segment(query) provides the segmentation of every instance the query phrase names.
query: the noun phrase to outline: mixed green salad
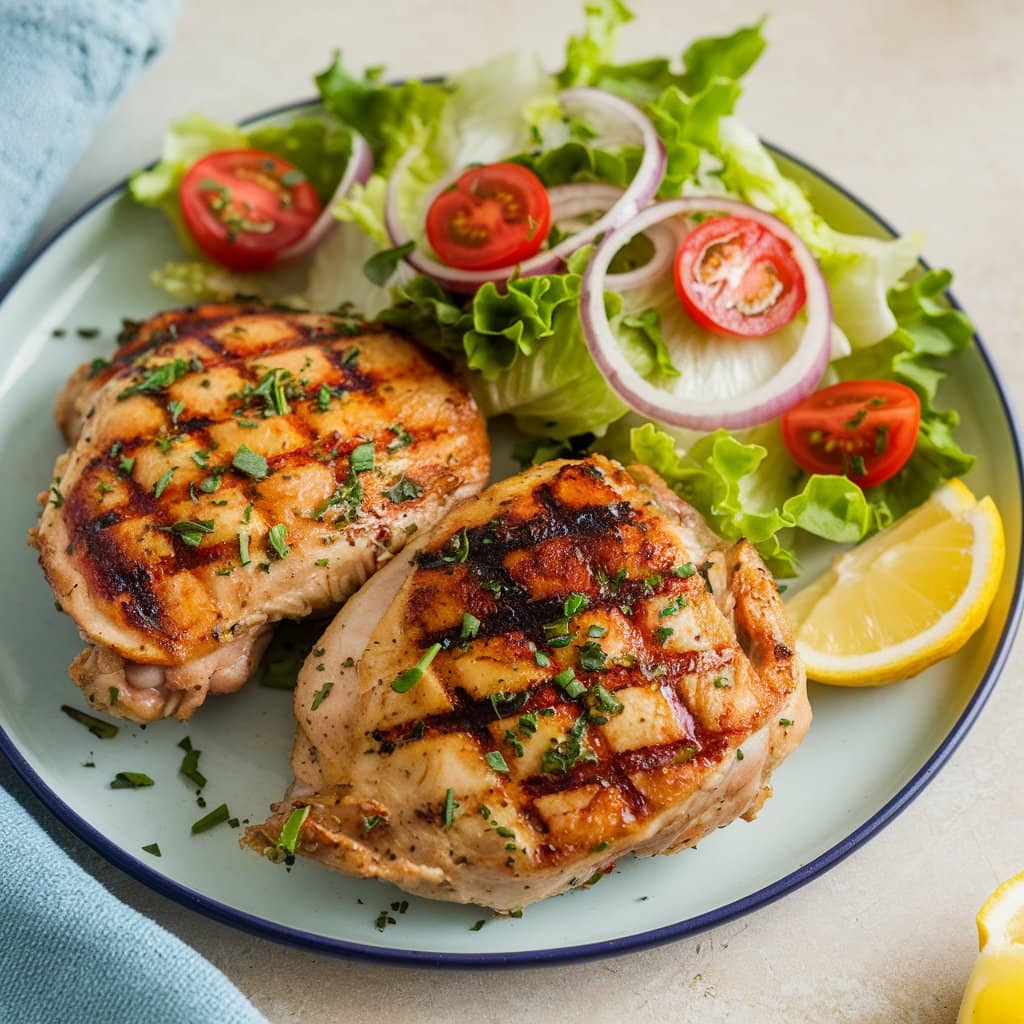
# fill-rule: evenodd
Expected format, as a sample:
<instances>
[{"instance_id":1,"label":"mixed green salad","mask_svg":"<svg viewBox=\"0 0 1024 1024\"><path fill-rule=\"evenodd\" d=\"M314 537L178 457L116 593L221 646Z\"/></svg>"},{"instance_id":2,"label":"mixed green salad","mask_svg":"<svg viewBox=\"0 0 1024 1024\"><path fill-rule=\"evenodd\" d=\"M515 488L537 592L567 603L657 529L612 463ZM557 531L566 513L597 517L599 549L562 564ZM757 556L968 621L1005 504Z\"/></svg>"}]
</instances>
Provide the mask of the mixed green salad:
<instances>
[{"instance_id":1,"label":"mixed green salad","mask_svg":"<svg viewBox=\"0 0 1024 1024\"><path fill-rule=\"evenodd\" d=\"M584 30L567 43L564 68L552 75L532 53L512 53L440 81L387 83L380 68L354 75L339 55L315 80L323 105L255 128L218 124L196 114L170 126L161 162L131 179L131 195L168 215L190 255L154 271L154 281L183 301L225 300L240 294L301 308L354 310L403 330L454 361L488 416L510 415L523 439L515 451L524 464L592 449L651 466L726 539L750 538L778 576L794 574L797 529L834 542L854 543L922 502L944 480L967 472L974 459L956 442L957 413L936 403L947 360L972 343L972 326L945 298L950 272L918 268L918 239L857 237L832 229L753 131L734 116L743 77L765 49L762 23L691 43L680 57L616 63L616 37L632 16L621 0L593 0L586 5ZM794 307L765 330L737 327L721 313L688 304L679 277L686 235L723 212L740 211L736 229L779 258L758 264L762 303L746 318L752 322L789 296ZM809 386L778 393L772 415L743 416L745 396L759 393L794 364L825 311L822 359L800 377ZM507 226L472 219L509 196L540 203L505 249L489 247ZM729 264L738 243L720 233L699 254L698 269L719 293L737 284ZM280 217L273 228L233 197L223 175L225 154L234 154L231 173L274 196ZM914 419L887 420L886 402L911 391ZM655 225L630 233L629 222L666 199ZM713 412L687 418L685 410L718 402L724 412L717 430ZM821 387L837 385L839 398L813 402ZM842 382L880 382L872 392ZM447 258L445 238L464 243ZM624 241L602 254L614 232ZM599 307L584 308L597 287ZM262 163L236 154L255 149Z\"/></svg>"}]
</instances>

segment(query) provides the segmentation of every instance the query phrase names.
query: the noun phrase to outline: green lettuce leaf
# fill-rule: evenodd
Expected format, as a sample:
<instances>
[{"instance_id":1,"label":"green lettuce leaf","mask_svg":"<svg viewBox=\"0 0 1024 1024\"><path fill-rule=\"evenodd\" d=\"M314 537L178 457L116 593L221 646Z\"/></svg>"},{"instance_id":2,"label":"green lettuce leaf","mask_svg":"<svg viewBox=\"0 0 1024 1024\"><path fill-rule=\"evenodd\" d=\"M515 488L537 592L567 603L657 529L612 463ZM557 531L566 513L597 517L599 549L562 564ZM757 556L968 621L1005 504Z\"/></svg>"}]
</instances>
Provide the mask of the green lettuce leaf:
<instances>
[{"instance_id":1,"label":"green lettuce leaf","mask_svg":"<svg viewBox=\"0 0 1024 1024\"><path fill-rule=\"evenodd\" d=\"M949 372L940 362L970 347L974 327L964 314L952 308L944 296L953 279L949 270L931 270L890 290L887 300L897 325L896 330L881 343L859 350L832 365L840 379L870 378L896 380L914 389L921 401L922 415L917 444L909 461L893 478L867 491L878 528L882 528L925 500L941 481L968 473L976 458L962 449L954 435L960 416L955 410L938 408L936 401L939 386Z\"/></svg>"},{"instance_id":2,"label":"green lettuce leaf","mask_svg":"<svg viewBox=\"0 0 1024 1024\"><path fill-rule=\"evenodd\" d=\"M424 344L453 358L466 372L466 380L486 415L512 414L521 433L560 441L582 433L600 434L628 411L590 358L579 317L579 297L582 270L591 252L585 248L571 257L566 272L511 280L503 291L487 283L468 299L452 296L431 279L419 276L395 289L396 303L380 313L381 321L412 333ZM619 294L607 293L605 309L632 365L644 376L670 375L674 372L655 317L646 311L625 314Z\"/></svg>"},{"instance_id":3,"label":"green lettuce leaf","mask_svg":"<svg viewBox=\"0 0 1024 1024\"><path fill-rule=\"evenodd\" d=\"M770 451L764 445L743 442L722 429L704 437L683 454L677 449L674 438L650 423L630 431L631 458L653 467L678 494L696 508L719 535L730 541L745 537L756 545L772 572L779 576L793 576L798 566L786 532L798 528L833 542L850 543L863 539L873 522L868 502L860 488L844 477L816 475L809 478L798 491L799 470L791 470L789 480L763 468ZM774 503L769 496L788 493L788 497Z\"/></svg>"}]
</instances>

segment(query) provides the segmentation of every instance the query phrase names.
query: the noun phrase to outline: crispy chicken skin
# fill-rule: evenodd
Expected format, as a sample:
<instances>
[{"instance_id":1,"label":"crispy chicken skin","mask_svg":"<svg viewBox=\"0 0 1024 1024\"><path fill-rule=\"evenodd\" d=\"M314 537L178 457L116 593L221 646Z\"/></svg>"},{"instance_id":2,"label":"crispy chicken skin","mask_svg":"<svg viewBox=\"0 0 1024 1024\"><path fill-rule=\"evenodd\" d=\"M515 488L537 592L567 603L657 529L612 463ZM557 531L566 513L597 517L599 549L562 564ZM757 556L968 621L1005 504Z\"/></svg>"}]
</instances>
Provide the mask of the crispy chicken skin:
<instances>
[{"instance_id":1,"label":"crispy chicken skin","mask_svg":"<svg viewBox=\"0 0 1024 1024\"><path fill-rule=\"evenodd\" d=\"M800 742L810 722L804 673L774 580L747 541L724 548L696 513L645 466L629 471L602 457L548 463L503 481L453 510L434 530L394 558L337 616L301 672L294 700L298 727L293 754L294 785L266 823L249 829L243 843L272 852L292 811L308 806L296 851L343 872L384 879L416 894L510 911L587 880L629 852L646 855L683 850L739 816L751 818L770 794L770 773ZM403 674L415 665L427 666L413 686Z\"/></svg>"},{"instance_id":2,"label":"crispy chicken skin","mask_svg":"<svg viewBox=\"0 0 1024 1024\"><path fill-rule=\"evenodd\" d=\"M219 305L166 313L127 330L111 365L96 372L80 367L58 400L57 419L72 448L56 462L54 490L42 497L44 512L29 536L60 606L72 616L88 645L69 670L95 707L128 719L188 718L211 692L232 692L247 681L278 620L334 610L416 532L430 528L452 505L481 489L490 469L484 420L466 390L407 340L386 329L331 315L290 313L249 306Z\"/></svg>"}]
</instances>

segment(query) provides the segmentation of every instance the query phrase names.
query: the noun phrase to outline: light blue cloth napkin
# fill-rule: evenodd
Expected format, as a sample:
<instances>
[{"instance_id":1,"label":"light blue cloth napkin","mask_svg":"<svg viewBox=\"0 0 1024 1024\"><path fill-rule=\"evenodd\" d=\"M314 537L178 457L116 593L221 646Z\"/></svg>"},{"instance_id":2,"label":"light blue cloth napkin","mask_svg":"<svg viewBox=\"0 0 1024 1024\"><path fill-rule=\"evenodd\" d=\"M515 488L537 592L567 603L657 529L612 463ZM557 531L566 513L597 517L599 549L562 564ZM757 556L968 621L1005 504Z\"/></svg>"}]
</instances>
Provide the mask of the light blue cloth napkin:
<instances>
[{"instance_id":1,"label":"light blue cloth napkin","mask_svg":"<svg viewBox=\"0 0 1024 1024\"><path fill-rule=\"evenodd\" d=\"M98 123L125 86L167 42L178 0L0 0L0 281L9 270L31 236L52 197L91 138Z\"/></svg>"},{"instance_id":2,"label":"light blue cloth napkin","mask_svg":"<svg viewBox=\"0 0 1024 1024\"><path fill-rule=\"evenodd\" d=\"M265 1020L219 971L171 934L120 902L69 858L10 794L0 788L0 831L6 851L0 863L0 1021L32 1024L265 1024ZM177 0L0 0L0 280L12 269L54 193L89 140L97 124L129 80L158 52L168 36Z\"/></svg>"},{"instance_id":3,"label":"light blue cloth napkin","mask_svg":"<svg viewBox=\"0 0 1024 1024\"><path fill-rule=\"evenodd\" d=\"M0 789L0 830L6 850L0 869L0 1020L14 1024L233 1024L266 1024L265 1020L217 969L165 930L116 899L63 852L10 794Z\"/></svg>"}]
</instances>

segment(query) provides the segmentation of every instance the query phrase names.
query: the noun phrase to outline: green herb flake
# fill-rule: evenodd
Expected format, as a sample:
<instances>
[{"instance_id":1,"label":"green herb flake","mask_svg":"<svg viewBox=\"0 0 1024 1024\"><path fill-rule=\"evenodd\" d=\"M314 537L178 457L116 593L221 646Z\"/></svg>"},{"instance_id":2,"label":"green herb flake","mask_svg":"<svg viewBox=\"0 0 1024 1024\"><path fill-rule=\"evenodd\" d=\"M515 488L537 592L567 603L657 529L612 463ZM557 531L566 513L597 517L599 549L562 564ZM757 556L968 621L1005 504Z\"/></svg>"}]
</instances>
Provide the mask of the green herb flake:
<instances>
[{"instance_id":1,"label":"green herb flake","mask_svg":"<svg viewBox=\"0 0 1024 1024\"><path fill-rule=\"evenodd\" d=\"M658 628L655 632L655 639L659 645L664 645L667 640L674 634L675 630L670 627L664 626Z\"/></svg>"},{"instance_id":2,"label":"green herb flake","mask_svg":"<svg viewBox=\"0 0 1024 1024\"><path fill-rule=\"evenodd\" d=\"M271 527L268 535L268 539L270 544L279 559L283 559L288 555L290 548L286 542L287 534L287 528L285 524L278 523Z\"/></svg>"},{"instance_id":3,"label":"green herb flake","mask_svg":"<svg viewBox=\"0 0 1024 1024\"><path fill-rule=\"evenodd\" d=\"M676 567L671 570L673 575L680 578L688 578L692 576L696 573L696 568L692 562L686 562L681 565Z\"/></svg>"},{"instance_id":4,"label":"green herb flake","mask_svg":"<svg viewBox=\"0 0 1024 1024\"><path fill-rule=\"evenodd\" d=\"M731 685L725 676L718 676L713 681L713 686L716 688L730 688Z\"/></svg>"},{"instance_id":5,"label":"green herb flake","mask_svg":"<svg viewBox=\"0 0 1024 1024\"><path fill-rule=\"evenodd\" d=\"M399 673L391 683L392 691L399 693L406 693L416 685L441 649L441 643L436 643L427 649L416 665Z\"/></svg>"},{"instance_id":6,"label":"green herb flake","mask_svg":"<svg viewBox=\"0 0 1024 1024\"><path fill-rule=\"evenodd\" d=\"M268 473L268 464L266 458L243 444L239 447L232 460L231 466L240 472L257 479L264 479Z\"/></svg>"},{"instance_id":7,"label":"green herb flake","mask_svg":"<svg viewBox=\"0 0 1024 1024\"><path fill-rule=\"evenodd\" d=\"M534 658L536 663L539 667L546 668L551 666L551 661L548 655L538 650L534 654Z\"/></svg>"},{"instance_id":8,"label":"green herb flake","mask_svg":"<svg viewBox=\"0 0 1024 1024\"><path fill-rule=\"evenodd\" d=\"M331 680L323 684L314 696L310 706L311 711L317 710L320 705L327 697L333 688L334 684Z\"/></svg>"},{"instance_id":9,"label":"green herb flake","mask_svg":"<svg viewBox=\"0 0 1024 1024\"><path fill-rule=\"evenodd\" d=\"M784 728L788 728L794 725L793 720L786 718L780 718L779 721L779 725Z\"/></svg>"},{"instance_id":10,"label":"green herb flake","mask_svg":"<svg viewBox=\"0 0 1024 1024\"><path fill-rule=\"evenodd\" d=\"M302 827L310 812L309 806L303 806L293 810L282 829L276 846L287 854L294 855Z\"/></svg>"},{"instance_id":11,"label":"green herb flake","mask_svg":"<svg viewBox=\"0 0 1024 1024\"><path fill-rule=\"evenodd\" d=\"M570 667L558 673L554 678L554 681L570 699L574 699L586 692L586 687L578 680L572 667Z\"/></svg>"},{"instance_id":12,"label":"green herb flake","mask_svg":"<svg viewBox=\"0 0 1024 1024\"><path fill-rule=\"evenodd\" d=\"M185 408L184 402L177 400L168 402L167 409L171 416L172 425L176 427L181 416Z\"/></svg>"},{"instance_id":13,"label":"green herb flake","mask_svg":"<svg viewBox=\"0 0 1024 1024\"><path fill-rule=\"evenodd\" d=\"M323 568L329 566L329 559L325 558L321 558L316 560L314 564L318 567Z\"/></svg>"},{"instance_id":14,"label":"green herb flake","mask_svg":"<svg viewBox=\"0 0 1024 1024\"><path fill-rule=\"evenodd\" d=\"M485 761L495 772L507 774L510 770L504 757L499 750L488 752L485 756Z\"/></svg>"},{"instance_id":15,"label":"green herb flake","mask_svg":"<svg viewBox=\"0 0 1024 1024\"><path fill-rule=\"evenodd\" d=\"M464 640L472 639L476 637L482 622L468 611L463 616L460 638Z\"/></svg>"},{"instance_id":16,"label":"green herb flake","mask_svg":"<svg viewBox=\"0 0 1024 1024\"><path fill-rule=\"evenodd\" d=\"M744 758L744 754L741 748L737 748L736 753L736 759L742 761Z\"/></svg>"},{"instance_id":17,"label":"green herb flake","mask_svg":"<svg viewBox=\"0 0 1024 1024\"><path fill-rule=\"evenodd\" d=\"M685 595L679 595L659 611L659 617L664 618L678 613L687 606L687 599Z\"/></svg>"},{"instance_id":18,"label":"green herb flake","mask_svg":"<svg viewBox=\"0 0 1024 1024\"><path fill-rule=\"evenodd\" d=\"M118 469L118 474L123 477L128 477L132 474L136 461L136 457L128 457L122 455L119 460Z\"/></svg>"},{"instance_id":19,"label":"green herb flake","mask_svg":"<svg viewBox=\"0 0 1024 1024\"><path fill-rule=\"evenodd\" d=\"M208 460L211 453L211 449L203 449L192 453L191 457L195 464L201 468L206 468L208 464Z\"/></svg>"},{"instance_id":20,"label":"green herb flake","mask_svg":"<svg viewBox=\"0 0 1024 1024\"><path fill-rule=\"evenodd\" d=\"M601 711L607 714L620 714L624 709L624 705L609 691L603 686L598 684L590 689L594 706Z\"/></svg>"},{"instance_id":21,"label":"green herb flake","mask_svg":"<svg viewBox=\"0 0 1024 1024\"><path fill-rule=\"evenodd\" d=\"M445 797L443 813L443 828L448 831L452 826L455 820L456 812L461 806L455 799L455 792L453 788L448 788Z\"/></svg>"},{"instance_id":22,"label":"green herb flake","mask_svg":"<svg viewBox=\"0 0 1024 1024\"><path fill-rule=\"evenodd\" d=\"M587 606L588 602L586 595L579 593L571 593L565 600L563 604L563 611L566 618L570 618Z\"/></svg>"},{"instance_id":23,"label":"green herb flake","mask_svg":"<svg viewBox=\"0 0 1024 1024\"><path fill-rule=\"evenodd\" d=\"M598 643L591 641L582 645L579 649L578 664L583 671L600 671L604 669L607 661L607 655Z\"/></svg>"},{"instance_id":24,"label":"green herb flake","mask_svg":"<svg viewBox=\"0 0 1024 1024\"><path fill-rule=\"evenodd\" d=\"M156 482L153 489L153 493L156 498L160 498L171 481L172 478L178 467L171 467Z\"/></svg>"},{"instance_id":25,"label":"green herb flake","mask_svg":"<svg viewBox=\"0 0 1024 1024\"><path fill-rule=\"evenodd\" d=\"M214 532L215 526L214 520L180 520L166 527L156 527L158 529L175 534L189 547L199 547L202 541L203 536Z\"/></svg>"},{"instance_id":26,"label":"green herb flake","mask_svg":"<svg viewBox=\"0 0 1024 1024\"><path fill-rule=\"evenodd\" d=\"M587 637L597 639L602 638L608 631L607 627L596 623L589 626L586 633Z\"/></svg>"},{"instance_id":27,"label":"green herb flake","mask_svg":"<svg viewBox=\"0 0 1024 1024\"><path fill-rule=\"evenodd\" d=\"M227 804L222 804L191 825L191 835L200 834L209 830L219 824L227 821L231 817Z\"/></svg>"},{"instance_id":28,"label":"green herb flake","mask_svg":"<svg viewBox=\"0 0 1024 1024\"><path fill-rule=\"evenodd\" d=\"M119 402L137 394L152 394L166 389L190 371L189 361L177 357L173 361L153 367L145 369L140 380L119 393L117 397Z\"/></svg>"},{"instance_id":29,"label":"green herb flake","mask_svg":"<svg viewBox=\"0 0 1024 1024\"><path fill-rule=\"evenodd\" d=\"M371 815L362 819L362 826L364 833L368 833L378 826L384 823L384 818L379 815Z\"/></svg>"},{"instance_id":30,"label":"green herb flake","mask_svg":"<svg viewBox=\"0 0 1024 1024\"><path fill-rule=\"evenodd\" d=\"M383 491L384 496L396 505L418 499L423 493L423 487L403 475L394 486Z\"/></svg>"},{"instance_id":31,"label":"green herb flake","mask_svg":"<svg viewBox=\"0 0 1024 1024\"><path fill-rule=\"evenodd\" d=\"M375 464L374 457L374 446L372 442L365 442L355 447L351 452L349 457L350 461L350 468L353 473L361 473L373 470Z\"/></svg>"},{"instance_id":32,"label":"green herb flake","mask_svg":"<svg viewBox=\"0 0 1024 1024\"><path fill-rule=\"evenodd\" d=\"M141 847L142 851L156 857L161 857L162 855L158 843L154 843L148 844Z\"/></svg>"},{"instance_id":33,"label":"green herb flake","mask_svg":"<svg viewBox=\"0 0 1024 1024\"><path fill-rule=\"evenodd\" d=\"M250 534L246 531L239 531L238 535L239 557L240 563L243 567L249 565L251 561L250 557L249 548Z\"/></svg>"},{"instance_id":34,"label":"green herb flake","mask_svg":"<svg viewBox=\"0 0 1024 1024\"><path fill-rule=\"evenodd\" d=\"M705 589L707 593L713 593L713 587L709 576L710 572L714 567L714 563L710 561L706 561L697 569L704 581Z\"/></svg>"},{"instance_id":35,"label":"green herb flake","mask_svg":"<svg viewBox=\"0 0 1024 1024\"><path fill-rule=\"evenodd\" d=\"M123 771L116 773L115 778L109 783L109 788L114 789L134 789L150 787L154 785L154 781L147 774L138 772Z\"/></svg>"},{"instance_id":36,"label":"green herb flake","mask_svg":"<svg viewBox=\"0 0 1024 1024\"><path fill-rule=\"evenodd\" d=\"M73 720L85 727L95 736L99 739L112 739L118 734L119 727L89 714L67 705L61 705L61 711Z\"/></svg>"},{"instance_id":37,"label":"green herb flake","mask_svg":"<svg viewBox=\"0 0 1024 1024\"><path fill-rule=\"evenodd\" d=\"M394 452L413 443L413 436L405 430L401 423L395 423L388 428L395 436L394 440L385 447L388 452Z\"/></svg>"},{"instance_id":38,"label":"green herb flake","mask_svg":"<svg viewBox=\"0 0 1024 1024\"><path fill-rule=\"evenodd\" d=\"M480 931L486 923L486 919L479 919L472 925L468 929L469 931L476 932Z\"/></svg>"}]
</instances>

